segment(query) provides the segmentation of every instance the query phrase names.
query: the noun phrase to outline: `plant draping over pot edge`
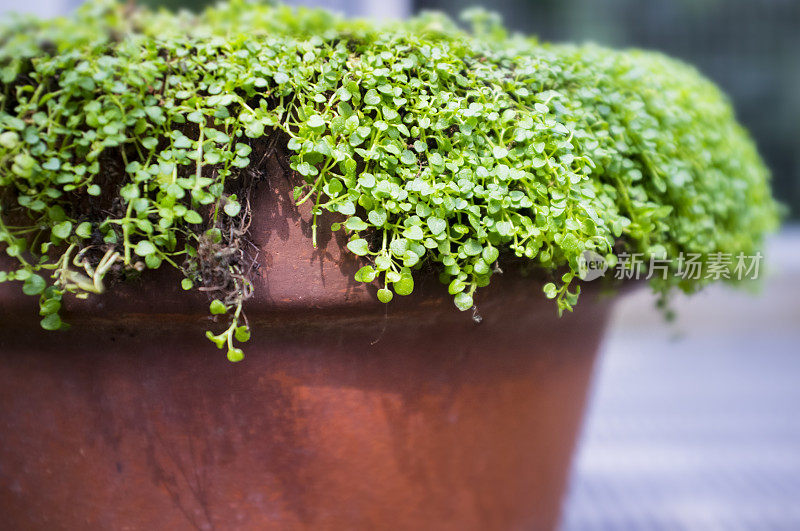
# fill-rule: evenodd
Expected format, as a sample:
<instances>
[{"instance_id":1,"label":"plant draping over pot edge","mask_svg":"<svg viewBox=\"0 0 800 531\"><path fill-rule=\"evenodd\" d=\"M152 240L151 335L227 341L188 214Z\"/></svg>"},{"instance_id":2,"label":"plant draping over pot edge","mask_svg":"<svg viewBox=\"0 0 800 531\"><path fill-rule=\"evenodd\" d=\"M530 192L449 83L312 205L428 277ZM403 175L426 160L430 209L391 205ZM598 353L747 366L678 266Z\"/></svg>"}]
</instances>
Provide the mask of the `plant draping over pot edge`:
<instances>
[{"instance_id":1,"label":"plant draping over pot edge","mask_svg":"<svg viewBox=\"0 0 800 531\"><path fill-rule=\"evenodd\" d=\"M333 228L350 234L348 249L366 260L355 280L376 283L382 303L414 291L414 271L426 263L436 264L459 310L471 309L476 289L489 283L501 253L515 254L554 276L543 290L563 310L571 310L578 297L578 258L585 249L599 253L613 266L622 251L652 257L756 251L765 233L777 225L779 210L771 197L766 170L746 132L736 122L726 97L692 68L653 52L611 50L595 46L550 45L506 33L494 16L478 10L466 13L472 31L462 30L446 16L429 14L385 25L340 19L326 12L232 1L197 15L140 10L107 2L89 2L72 17L50 20L16 19L0 33L0 242L17 264L0 275L0 281L21 280L24 293L39 297L44 329L63 328L59 313L64 294L86 297L135 272L169 265L184 272L183 289L203 289L212 296L211 313L229 315L229 328L207 336L237 362L244 355L236 344L250 337L242 307L252 290L248 276L255 260L247 250L248 190L259 177L259 165L280 141L291 152L290 168L299 174L295 202L313 202L315 246L317 214L327 211L343 215ZM690 293L707 279L652 278L653 288L664 295L676 286Z\"/></svg>"}]
</instances>

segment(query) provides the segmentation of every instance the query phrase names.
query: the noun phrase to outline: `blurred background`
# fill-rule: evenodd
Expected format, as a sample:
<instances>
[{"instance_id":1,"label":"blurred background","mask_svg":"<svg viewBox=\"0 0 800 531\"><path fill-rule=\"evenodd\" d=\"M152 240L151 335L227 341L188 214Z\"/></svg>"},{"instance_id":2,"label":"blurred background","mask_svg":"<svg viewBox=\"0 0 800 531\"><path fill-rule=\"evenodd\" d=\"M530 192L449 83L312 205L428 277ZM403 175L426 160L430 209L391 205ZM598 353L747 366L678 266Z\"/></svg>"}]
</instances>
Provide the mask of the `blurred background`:
<instances>
[{"instance_id":1,"label":"blurred background","mask_svg":"<svg viewBox=\"0 0 800 531\"><path fill-rule=\"evenodd\" d=\"M757 296L717 286L675 302L678 319L666 324L645 289L625 297L616 308L598 367L598 373L565 511L563 530L800 530L800 323L800 191L800 0L293 0L285 3L326 7L353 17L399 18L430 8L456 15L467 6L480 5L502 14L509 28L555 41L592 41L617 47L632 46L659 50L692 63L729 93L741 121L752 133L773 174L775 195L790 208L790 220L782 232L770 240L764 264L767 272L762 291ZM82 0L0 0L0 12L25 11L48 17L68 12ZM212 2L185 0L139 0L139 4L199 8Z\"/></svg>"}]
</instances>

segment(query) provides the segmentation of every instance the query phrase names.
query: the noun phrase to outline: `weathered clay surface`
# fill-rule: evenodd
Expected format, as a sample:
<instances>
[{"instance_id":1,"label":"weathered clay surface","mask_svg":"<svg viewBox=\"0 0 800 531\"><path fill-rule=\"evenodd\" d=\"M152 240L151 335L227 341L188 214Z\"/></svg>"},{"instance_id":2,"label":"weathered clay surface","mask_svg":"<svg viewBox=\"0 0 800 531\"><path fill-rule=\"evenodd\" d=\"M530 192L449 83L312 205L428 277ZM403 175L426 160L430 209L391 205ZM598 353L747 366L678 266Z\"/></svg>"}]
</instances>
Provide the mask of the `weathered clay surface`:
<instances>
[{"instance_id":1,"label":"weathered clay surface","mask_svg":"<svg viewBox=\"0 0 800 531\"><path fill-rule=\"evenodd\" d=\"M360 263L342 253L343 235L327 232L331 220L322 220L319 249L310 247L308 213L295 209L290 200L290 185L276 165L254 198L253 239L260 249L261 266L254 299L246 307L254 331L243 362L231 365L205 338L207 300L182 292L171 274L152 274L124 289L124 297L103 297L68 304L69 332L48 333L37 329L35 302L17 294L18 286L0 285L0 513L6 529L249 529L260 530L443 529L466 530L552 529L556 524L570 458L580 422L595 352L610 303L586 292L574 313L558 320L552 302L543 299L539 281L510 274L499 276L476 297L483 323L476 324L469 313L458 312L435 276L418 283L418 293L385 306L374 300L374 288L350 280Z\"/></svg>"}]
</instances>

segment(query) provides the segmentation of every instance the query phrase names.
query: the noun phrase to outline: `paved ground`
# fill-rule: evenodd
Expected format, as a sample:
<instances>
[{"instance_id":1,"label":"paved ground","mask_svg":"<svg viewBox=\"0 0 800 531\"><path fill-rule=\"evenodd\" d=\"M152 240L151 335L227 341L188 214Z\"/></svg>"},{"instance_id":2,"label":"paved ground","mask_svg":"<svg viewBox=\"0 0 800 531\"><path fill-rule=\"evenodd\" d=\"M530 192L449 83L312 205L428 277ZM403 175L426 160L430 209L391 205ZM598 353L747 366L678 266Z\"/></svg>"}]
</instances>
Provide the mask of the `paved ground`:
<instances>
[{"instance_id":1,"label":"paved ground","mask_svg":"<svg viewBox=\"0 0 800 531\"><path fill-rule=\"evenodd\" d=\"M800 530L800 228L792 228L773 240L764 261L770 274L759 297L716 287L678 304L678 321L674 324L664 323L644 289L627 297L617 308L610 333L607 337L565 513L564 531L615 530Z\"/></svg>"}]
</instances>

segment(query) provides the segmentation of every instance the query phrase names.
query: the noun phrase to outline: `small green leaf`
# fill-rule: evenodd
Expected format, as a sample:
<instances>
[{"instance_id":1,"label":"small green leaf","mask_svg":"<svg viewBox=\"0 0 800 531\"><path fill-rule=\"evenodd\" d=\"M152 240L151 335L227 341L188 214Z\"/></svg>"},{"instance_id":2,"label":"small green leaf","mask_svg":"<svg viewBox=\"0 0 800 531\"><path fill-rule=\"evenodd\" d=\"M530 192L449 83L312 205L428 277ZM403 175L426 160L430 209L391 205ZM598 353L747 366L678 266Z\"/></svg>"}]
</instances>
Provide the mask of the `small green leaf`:
<instances>
[{"instance_id":1,"label":"small green leaf","mask_svg":"<svg viewBox=\"0 0 800 531\"><path fill-rule=\"evenodd\" d=\"M236 340L243 343L249 341L251 334L250 329L246 326L240 326L235 329L235 336Z\"/></svg>"},{"instance_id":2,"label":"small green leaf","mask_svg":"<svg viewBox=\"0 0 800 531\"><path fill-rule=\"evenodd\" d=\"M556 297L557 295L557 289L554 283L548 283L544 285L543 290L547 298L552 299Z\"/></svg>"},{"instance_id":3,"label":"small green leaf","mask_svg":"<svg viewBox=\"0 0 800 531\"><path fill-rule=\"evenodd\" d=\"M411 272L402 272L400 278L398 281L394 283L394 288L395 292L399 295L404 296L410 295L413 291L414 285L414 281L410 273Z\"/></svg>"},{"instance_id":4,"label":"small green leaf","mask_svg":"<svg viewBox=\"0 0 800 531\"><path fill-rule=\"evenodd\" d=\"M228 350L227 357L230 362L238 362L243 360L244 354L242 350L238 348L233 348Z\"/></svg>"},{"instance_id":5,"label":"small green leaf","mask_svg":"<svg viewBox=\"0 0 800 531\"><path fill-rule=\"evenodd\" d=\"M61 163L59 159L55 157L51 157L49 160L42 165L43 168L52 171L56 171L60 169Z\"/></svg>"},{"instance_id":6,"label":"small green leaf","mask_svg":"<svg viewBox=\"0 0 800 531\"><path fill-rule=\"evenodd\" d=\"M148 240L143 240L138 242L134 249L135 253L140 256L145 257L154 253L157 251L156 247Z\"/></svg>"},{"instance_id":7,"label":"small green leaf","mask_svg":"<svg viewBox=\"0 0 800 531\"><path fill-rule=\"evenodd\" d=\"M158 139L154 137L148 137L141 140L142 145L145 149L150 150L155 149L158 144Z\"/></svg>"},{"instance_id":8,"label":"small green leaf","mask_svg":"<svg viewBox=\"0 0 800 531\"><path fill-rule=\"evenodd\" d=\"M227 308L223 302L215 298L210 304L210 313L214 315L224 314L227 313Z\"/></svg>"},{"instance_id":9,"label":"small green leaf","mask_svg":"<svg viewBox=\"0 0 800 531\"><path fill-rule=\"evenodd\" d=\"M493 149L493 154L494 158L499 159L500 159L504 158L508 156L508 151L505 147L495 146Z\"/></svg>"},{"instance_id":10,"label":"small green leaf","mask_svg":"<svg viewBox=\"0 0 800 531\"><path fill-rule=\"evenodd\" d=\"M345 222L345 227L350 230L357 231L361 231L367 229L369 225L363 221L360 217L352 216Z\"/></svg>"},{"instance_id":11,"label":"small green leaf","mask_svg":"<svg viewBox=\"0 0 800 531\"><path fill-rule=\"evenodd\" d=\"M338 205L338 212L344 215L348 216L352 216L355 212L355 206L351 201L347 201Z\"/></svg>"},{"instance_id":12,"label":"small green leaf","mask_svg":"<svg viewBox=\"0 0 800 531\"><path fill-rule=\"evenodd\" d=\"M40 305L40 315L45 316L50 315L56 313L60 310L62 305L60 301L55 299L45 299Z\"/></svg>"},{"instance_id":13,"label":"small green leaf","mask_svg":"<svg viewBox=\"0 0 800 531\"><path fill-rule=\"evenodd\" d=\"M392 291L386 288L378 289L377 296L379 301L383 303L388 303L392 300L393 296Z\"/></svg>"},{"instance_id":14,"label":"small green leaf","mask_svg":"<svg viewBox=\"0 0 800 531\"><path fill-rule=\"evenodd\" d=\"M40 322L42 328L51 331L60 329L62 326L62 322L60 317L57 313L53 313L44 317Z\"/></svg>"},{"instance_id":15,"label":"small green leaf","mask_svg":"<svg viewBox=\"0 0 800 531\"><path fill-rule=\"evenodd\" d=\"M469 239L464 243L463 248L464 252L469 256L476 256L482 253L482 248L480 243L474 239Z\"/></svg>"},{"instance_id":16,"label":"small green leaf","mask_svg":"<svg viewBox=\"0 0 800 531\"><path fill-rule=\"evenodd\" d=\"M329 196L334 197L338 195L343 189L342 183L339 179L333 178L327 184L325 190Z\"/></svg>"},{"instance_id":17,"label":"small green leaf","mask_svg":"<svg viewBox=\"0 0 800 531\"><path fill-rule=\"evenodd\" d=\"M18 134L12 131L8 131L0 134L0 146L4 147L8 149L12 149L16 147L20 141Z\"/></svg>"},{"instance_id":18,"label":"small green leaf","mask_svg":"<svg viewBox=\"0 0 800 531\"><path fill-rule=\"evenodd\" d=\"M67 238L71 234L73 225L71 221L65 221L54 226L51 231L53 236L63 240Z\"/></svg>"},{"instance_id":19,"label":"small green leaf","mask_svg":"<svg viewBox=\"0 0 800 531\"><path fill-rule=\"evenodd\" d=\"M315 114L308 118L307 123L310 127L315 129L319 129L325 126L325 122L321 115Z\"/></svg>"},{"instance_id":20,"label":"small green leaf","mask_svg":"<svg viewBox=\"0 0 800 531\"><path fill-rule=\"evenodd\" d=\"M352 252L357 255L361 256L365 255L369 253L369 249L368 242L364 239L358 239L351 241L347 244L347 248Z\"/></svg>"},{"instance_id":21,"label":"small green leaf","mask_svg":"<svg viewBox=\"0 0 800 531\"><path fill-rule=\"evenodd\" d=\"M364 266L357 271L354 277L356 281L366 283L372 282L375 279L376 273L372 266Z\"/></svg>"},{"instance_id":22,"label":"small green leaf","mask_svg":"<svg viewBox=\"0 0 800 531\"><path fill-rule=\"evenodd\" d=\"M371 224L377 227L382 227L386 224L387 220L387 215L384 210L380 209L381 210L373 210L369 211L368 215L368 219Z\"/></svg>"},{"instance_id":23,"label":"small green leaf","mask_svg":"<svg viewBox=\"0 0 800 531\"><path fill-rule=\"evenodd\" d=\"M156 106L145 107L145 112L155 123L159 124L163 123L165 119L163 111L160 107Z\"/></svg>"},{"instance_id":24,"label":"small green leaf","mask_svg":"<svg viewBox=\"0 0 800 531\"><path fill-rule=\"evenodd\" d=\"M222 233L220 229L216 227L206 230L204 236L209 239L213 243L221 243L222 239Z\"/></svg>"},{"instance_id":25,"label":"small green leaf","mask_svg":"<svg viewBox=\"0 0 800 531\"><path fill-rule=\"evenodd\" d=\"M196 123L198 124L203 122L204 118L203 114L199 111L195 111L187 115L186 119L190 122Z\"/></svg>"},{"instance_id":26,"label":"small green leaf","mask_svg":"<svg viewBox=\"0 0 800 531\"><path fill-rule=\"evenodd\" d=\"M582 248L577 238L573 233L568 233L561 241L560 246L566 255L571 257L576 256L581 252Z\"/></svg>"},{"instance_id":27,"label":"small green leaf","mask_svg":"<svg viewBox=\"0 0 800 531\"><path fill-rule=\"evenodd\" d=\"M158 254L152 253L154 254L148 254L145 258L145 263L149 269L155 269L159 268L163 260Z\"/></svg>"},{"instance_id":28,"label":"small green leaf","mask_svg":"<svg viewBox=\"0 0 800 531\"><path fill-rule=\"evenodd\" d=\"M189 290L193 288L194 284L192 280L188 278L184 278L181 282L181 286L183 290Z\"/></svg>"},{"instance_id":29,"label":"small green leaf","mask_svg":"<svg viewBox=\"0 0 800 531\"><path fill-rule=\"evenodd\" d=\"M375 177L371 174L367 173L363 173L358 179L358 184L364 188L369 189L375 188L376 181Z\"/></svg>"},{"instance_id":30,"label":"small green leaf","mask_svg":"<svg viewBox=\"0 0 800 531\"><path fill-rule=\"evenodd\" d=\"M131 183L121 188L120 192L120 196L128 201L132 201L140 196L140 192L139 187L135 184Z\"/></svg>"},{"instance_id":31,"label":"small green leaf","mask_svg":"<svg viewBox=\"0 0 800 531\"><path fill-rule=\"evenodd\" d=\"M58 205L48 208L48 214L53 222L61 222L67 220L67 216L63 208Z\"/></svg>"},{"instance_id":32,"label":"small green leaf","mask_svg":"<svg viewBox=\"0 0 800 531\"><path fill-rule=\"evenodd\" d=\"M427 220L428 227L433 235L438 235L445 231L447 225L445 220L434 216L430 216Z\"/></svg>"},{"instance_id":33,"label":"small green leaf","mask_svg":"<svg viewBox=\"0 0 800 531\"><path fill-rule=\"evenodd\" d=\"M200 224L203 220L201 216L196 211L192 210L188 210L184 216L185 221L190 224Z\"/></svg>"},{"instance_id":34,"label":"small green leaf","mask_svg":"<svg viewBox=\"0 0 800 531\"><path fill-rule=\"evenodd\" d=\"M460 279L456 278L457 279L452 280L448 287L448 291L450 295L455 295L461 292L466 288L466 284Z\"/></svg>"},{"instance_id":35,"label":"small green leaf","mask_svg":"<svg viewBox=\"0 0 800 531\"><path fill-rule=\"evenodd\" d=\"M413 225L413 226L406 228L403 234L404 237L410 240L418 241L423 239L424 235L422 229L417 225Z\"/></svg>"},{"instance_id":36,"label":"small green leaf","mask_svg":"<svg viewBox=\"0 0 800 531\"><path fill-rule=\"evenodd\" d=\"M482 253L482 257L485 262L490 264L494 263L498 259L499 255L499 250L495 247L484 247Z\"/></svg>"},{"instance_id":37,"label":"small green leaf","mask_svg":"<svg viewBox=\"0 0 800 531\"><path fill-rule=\"evenodd\" d=\"M184 135L180 135L173 143L173 147L181 149L188 149L192 147L192 143L191 139Z\"/></svg>"},{"instance_id":38,"label":"small green leaf","mask_svg":"<svg viewBox=\"0 0 800 531\"><path fill-rule=\"evenodd\" d=\"M484 275L489 273L490 269L489 265L482 259L477 259L473 264L473 272L479 275Z\"/></svg>"},{"instance_id":39,"label":"small green leaf","mask_svg":"<svg viewBox=\"0 0 800 531\"><path fill-rule=\"evenodd\" d=\"M24 282L22 289L23 293L27 295L37 295L41 294L44 290L46 286L46 282L43 277L36 274L31 274Z\"/></svg>"},{"instance_id":40,"label":"small green leaf","mask_svg":"<svg viewBox=\"0 0 800 531\"><path fill-rule=\"evenodd\" d=\"M379 254L375 259L375 265L379 271L383 271L388 270L391 266L391 259L385 254Z\"/></svg>"},{"instance_id":41,"label":"small green leaf","mask_svg":"<svg viewBox=\"0 0 800 531\"><path fill-rule=\"evenodd\" d=\"M464 311L469 309L473 307L473 297L469 293L465 292L459 292L454 298L455 304L459 310Z\"/></svg>"},{"instance_id":42,"label":"small green leaf","mask_svg":"<svg viewBox=\"0 0 800 531\"><path fill-rule=\"evenodd\" d=\"M224 207L224 211L228 216L233 217L237 216L241 210L241 206L239 202L229 200Z\"/></svg>"},{"instance_id":43,"label":"small green leaf","mask_svg":"<svg viewBox=\"0 0 800 531\"><path fill-rule=\"evenodd\" d=\"M302 175L307 177L316 175L319 173L316 167L312 165L307 162L302 162L296 166L296 170Z\"/></svg>"},{"instance_id":44,"label":"small green leaf","mask_svg":"<svg viewBox=\"0 0 800 531\"><path fill-rule=\"evenodd\" d=\"M75 230L75 234L84 239L91 237L92 231L92 227L91 223L87 222L82 222L77 226Z\"/></svg>"},{"instance_id":45,"label":"small green leaf","mask_svg":"<svg viewBox=\"0 0 800 531\"><path fill-rule=\"evenodd\" d=\"M379 104L381 101L380 95L373 89L370 89L367 93L364 98L364 102L365 104L374 106Z\"/></svg>"}]
</instances>

